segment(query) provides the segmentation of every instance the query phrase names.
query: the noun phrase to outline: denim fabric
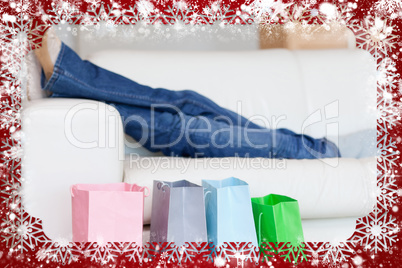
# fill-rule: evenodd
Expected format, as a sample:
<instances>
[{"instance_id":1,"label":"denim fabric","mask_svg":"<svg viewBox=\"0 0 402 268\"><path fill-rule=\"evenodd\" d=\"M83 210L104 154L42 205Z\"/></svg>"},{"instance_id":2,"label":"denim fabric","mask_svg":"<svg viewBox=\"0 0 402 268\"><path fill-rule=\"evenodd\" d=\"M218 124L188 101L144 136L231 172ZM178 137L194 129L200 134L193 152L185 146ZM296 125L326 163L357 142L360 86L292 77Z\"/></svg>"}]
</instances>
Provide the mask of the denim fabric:
<instances>
[{"instance_id":1,"label":"denim fabric","mask_svg":"<svg viewBox=\"0 0 402 268\"><path fill-rule=\"evenodd\" d=\"M104 102L114 106L119 112L122 118L126 133L131 136L149 150L154 152L161 151L166 155L171 155L197 157L228 157L233 156L304 159L332 157L339 157L340 153L336 145L325 139L317 139L304 135L300 135L286 129L267 129L255 124L234 112L221 107L209 99L191 90L173 91L161 88L153 88L139 84L122 76L99 67L88 61L84 61L72 50L62 42L61 49L55 64L53 74L47 82L42 74L42 88L53 92L53 97L82 98L92 99Z\"/></svg>"}]
</instances>

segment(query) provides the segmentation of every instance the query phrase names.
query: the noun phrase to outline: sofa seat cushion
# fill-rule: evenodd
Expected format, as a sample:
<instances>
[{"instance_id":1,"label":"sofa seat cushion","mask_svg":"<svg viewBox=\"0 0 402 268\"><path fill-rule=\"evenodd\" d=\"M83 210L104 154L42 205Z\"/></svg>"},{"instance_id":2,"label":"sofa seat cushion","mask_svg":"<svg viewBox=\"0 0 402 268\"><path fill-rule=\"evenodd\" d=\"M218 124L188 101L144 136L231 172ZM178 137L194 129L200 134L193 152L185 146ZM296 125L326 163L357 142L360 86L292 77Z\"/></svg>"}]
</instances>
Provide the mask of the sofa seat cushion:
<instances>
[{"instance_id":1,"label":"sofa seat cushion","mask_svg":"<svg viewBox=\"0 0 402 268\"><path fill-rule=\"evenodd\" d=\"M289 196L298 200L302 219L315 219L353 217L359 217L364 216L371 212L376 201L376 161L375 157L359 159L336 158L337 163L334 167L329 165L322 160L295 160L252 158L202 158L198 159L166 157L139 157L135 155L131 157L127 156L124 167L124 181L128 183L135 183L142 186L147 186L152 191L153 180L175 181L184 179L201 185L201 179L219 180L231 177L236 177L247 182L250 187L250 193L252 197L264 196L271 193ZM150 223L152 200L152 194L145 200L144 223Z\"/></svg>"}]
</instances>

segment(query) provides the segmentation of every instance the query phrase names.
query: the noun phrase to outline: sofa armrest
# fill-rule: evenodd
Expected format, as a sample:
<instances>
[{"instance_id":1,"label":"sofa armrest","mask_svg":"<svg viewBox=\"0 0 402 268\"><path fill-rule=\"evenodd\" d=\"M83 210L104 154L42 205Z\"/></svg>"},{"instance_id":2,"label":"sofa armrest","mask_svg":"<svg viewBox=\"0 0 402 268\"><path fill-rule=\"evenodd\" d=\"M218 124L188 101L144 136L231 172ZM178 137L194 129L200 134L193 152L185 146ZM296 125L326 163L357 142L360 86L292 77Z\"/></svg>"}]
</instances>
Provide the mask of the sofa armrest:
<instances>
[{"instance_id":1,"label":"sofa armrest","mask_svg":"<svg viewBox=\"0 0 402 268\"><path fill-rule=\"evenodd\" d=\"M43 228L47 236L51 238L71 238L71 205L70 186L77 183L108 183L121 182L123 174L124 141L122 123L119 113L115 108L97 101L78 99L42 99L40 100L32 101L23 106L22 120L23 142L22 174L24 181L22 188L22 201L25 208L32 216L41 218L43 222Z\"/></svg>"}]
</instances>

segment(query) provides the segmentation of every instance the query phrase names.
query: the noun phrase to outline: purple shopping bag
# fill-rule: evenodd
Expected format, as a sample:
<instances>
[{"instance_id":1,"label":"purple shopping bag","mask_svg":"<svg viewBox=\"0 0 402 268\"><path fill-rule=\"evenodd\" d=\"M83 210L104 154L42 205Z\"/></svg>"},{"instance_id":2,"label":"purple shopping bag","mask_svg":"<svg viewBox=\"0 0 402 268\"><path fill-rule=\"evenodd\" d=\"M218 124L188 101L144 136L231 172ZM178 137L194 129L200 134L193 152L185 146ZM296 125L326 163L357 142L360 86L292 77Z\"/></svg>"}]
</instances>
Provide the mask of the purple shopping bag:
<instances>
[{"instance_id":1,"label":"purple shopping bag","mask_svg":"<svg viewBox=\"0 0 402 268\"><path fill-rule=\"evenodd\" d=\"M152 209L150 233L150 242L174 242L179 246L183 245L187 242L207 242L207 234L205 214L204 193L202 186L184 180L172 182L154 180L153 189Z\"/></svg>"},{"instance_id":2,"label":"purple shopping bag","mask_svg":"<svg viewBox=\"0 0 402 268\"><path fill-rule=\"evenodd\" d=\"M142 247L143 216L144 208L144 198L149 195L149 189L146 187L141 187L135 184L119 183L111 184L76 184L71 187L72 203L73 242L96 242L100 243L111 242L134 242L138 245ZM147 194L144 193L147 188Z\"/></svg>"}]
</instances>

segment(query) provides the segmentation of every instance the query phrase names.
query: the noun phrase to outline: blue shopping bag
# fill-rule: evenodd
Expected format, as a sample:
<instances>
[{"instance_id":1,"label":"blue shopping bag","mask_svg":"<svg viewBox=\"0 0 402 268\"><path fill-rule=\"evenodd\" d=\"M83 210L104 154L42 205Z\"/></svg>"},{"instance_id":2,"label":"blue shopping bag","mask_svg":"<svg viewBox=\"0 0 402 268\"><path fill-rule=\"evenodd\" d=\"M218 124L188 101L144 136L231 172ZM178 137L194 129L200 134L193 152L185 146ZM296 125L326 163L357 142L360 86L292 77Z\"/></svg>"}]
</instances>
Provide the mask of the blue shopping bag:
<instances>
[{"instance_id":1,"label":"blue shopping bag","mask_svg":"<svg viewBox=\"0 0 402 268\"><path fill-rule=\"evenodd\" d=\"M239 179L231 177L223 180L202 180L202 184L204 188L204 194L206 215L208 239L209 242L213 242L215 246L222 246L224 242L251 242L254 246L258 246L250 196L249 187L247 183Z\"/></svg>"}]
</instances>

